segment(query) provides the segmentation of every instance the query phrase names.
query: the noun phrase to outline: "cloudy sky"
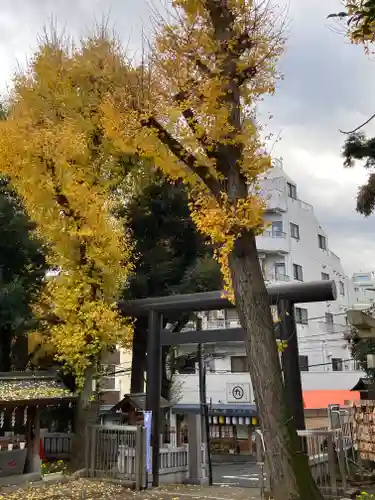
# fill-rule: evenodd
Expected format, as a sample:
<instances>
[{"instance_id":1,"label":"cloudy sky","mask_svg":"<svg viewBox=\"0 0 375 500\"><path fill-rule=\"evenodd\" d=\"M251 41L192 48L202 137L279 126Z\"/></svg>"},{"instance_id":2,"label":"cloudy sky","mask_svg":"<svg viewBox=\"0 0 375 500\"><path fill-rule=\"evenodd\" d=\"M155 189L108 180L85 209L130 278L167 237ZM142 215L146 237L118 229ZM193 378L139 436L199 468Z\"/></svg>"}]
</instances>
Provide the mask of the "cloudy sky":
<instances>
[{"instance_id":1,"label":"cloudy sky","mask_svg":"<svg viewBox=\"0 0 375 500\"><path fill-rule=\"evenodd\" d=\"M353 170L343 170L340 154L343 138L338 129L350 129L362 122L375 111L373 92L375 77L375 58L371 60L364 55L362 48L351 45L327 23L326 18L329 13L340 10L340 0L289 0L289 39L286 52L281 62L281 67L285 77L275 97L267 101L264 109L274 114L271 129L283 139L273 148L273 155L283 158L285 171L298 182L299 196L315 206L316 213L329 235L331 249L339 255L348 275L357 270L375 269L375 216L365 219L355 213L355 199L357 188L365 178L365 173L360 166ZM118 31L123 41L131 50L136 51L140 44L142 25L147 27L151 6L156 0L2 0L0 15L0 88L4 91L17 64L23 64L26 56L35 48L37 36L52 17L57 21L60 28L75 36L83 34L92 27L95 20L100 22L104 14L109 20L109 25ZM367 131L375 133L375 125Z\"/></svg>"}]
</instances>

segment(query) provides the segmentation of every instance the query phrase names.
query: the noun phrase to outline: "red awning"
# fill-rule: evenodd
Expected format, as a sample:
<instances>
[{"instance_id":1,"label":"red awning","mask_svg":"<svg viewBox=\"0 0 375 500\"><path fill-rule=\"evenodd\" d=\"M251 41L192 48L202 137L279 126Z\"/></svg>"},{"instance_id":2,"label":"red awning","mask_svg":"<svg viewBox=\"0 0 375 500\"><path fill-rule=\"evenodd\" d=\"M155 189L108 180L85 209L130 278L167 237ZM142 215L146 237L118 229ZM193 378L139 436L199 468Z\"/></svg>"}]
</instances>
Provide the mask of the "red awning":
<instances>
[{"instance_id":1,"label":"red awning","mask_svg":"<svg viewBox=\"0 0 375 500\"><path fill-rule=\"evenodd\" d=\"M303 395L304 405L305 409L316 409L327 408L329 404L340 404L340 406L344 406L348 404L348 402L356 401L360 399L360 393L358 392L347 390L310 390L306 391L303 391Z\"/></svg>"}]
</instances>

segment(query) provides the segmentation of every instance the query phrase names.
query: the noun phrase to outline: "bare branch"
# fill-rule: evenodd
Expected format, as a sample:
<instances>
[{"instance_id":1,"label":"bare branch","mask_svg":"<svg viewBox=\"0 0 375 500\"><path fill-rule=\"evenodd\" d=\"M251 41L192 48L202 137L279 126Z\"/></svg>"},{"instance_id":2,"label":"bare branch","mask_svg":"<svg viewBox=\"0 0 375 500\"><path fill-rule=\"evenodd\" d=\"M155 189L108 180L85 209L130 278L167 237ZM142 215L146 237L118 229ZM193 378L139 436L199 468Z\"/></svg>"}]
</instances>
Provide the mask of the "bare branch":
<instances>
[{"instance_id":1,"label":"bare branch","mask_svg":"<svg viewBox=\"0 0 375 500\"><path fill-rule=\"evenodd\" d=\"M187 151L178 140L169 133L155 117L152 116L146 119L141 120L141 125L153 130L156 134L158 138L175 156L179 160L188 168L191 173L196 173L211 192L217 199L220 194L221 188L220 184L211 174L208 167L199 163L196 157Z\"/></svg>"},{"instance_id":2,"label":"bare branch","mask_svg":"<svg viewBox=\"0 0 375 500\"><path fill-rule=\"evenodd\" d=\"M348 135L352 134L356 132L365 126L372 121L375 117L375 112L372 116L363 123L354 129L350 131L344 131L340 129L338 130L342 133Z\"/></svg>"}]
</instances>

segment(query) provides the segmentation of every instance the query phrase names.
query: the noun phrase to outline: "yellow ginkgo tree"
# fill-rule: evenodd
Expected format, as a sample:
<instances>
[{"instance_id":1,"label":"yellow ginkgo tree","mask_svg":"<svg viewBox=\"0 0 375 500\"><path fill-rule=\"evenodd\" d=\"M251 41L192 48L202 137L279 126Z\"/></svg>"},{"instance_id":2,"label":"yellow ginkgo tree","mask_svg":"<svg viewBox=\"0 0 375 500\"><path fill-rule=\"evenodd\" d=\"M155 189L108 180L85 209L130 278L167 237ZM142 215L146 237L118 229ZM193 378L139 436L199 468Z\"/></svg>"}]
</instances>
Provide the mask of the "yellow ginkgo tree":
<instances>
[{"instance_id":1,"label":"yellow ginkgo tree","mask_svg":"<svg viewBox=\"0 0 375 500\"><path fill-rule=\"evenodd\" d=\"M274 498L278 500L317 499L321 497L310 473L307 458L300 450L295 427L286 404L272 317L256 248L256 236L264 230L263 212L264 204L259 192L258 180L271 166L271 160L264 148L256 115L256 105L264 95L274 93L277 75L276 64L283 49L284 42L278 19L279 12L267 1L239 0L172 0L174 10L168 14L168 22L161 17L155 20L156 32L152 42L148 71L137 101L124 89L119 100L110 95L104 105L104 125L109 138L126 153L138 151L154 158L156 165L172 178L181 178L189 186L192 215L199 229L210 237L221 265L228 291L234 298L242 326L247 332L246 345L256 401L261 420L274 488Z\"/></svg>"},{"instance_id":2,"label":"yellow ginkgo tree","mask_svg":"<svg viewBox=\"0 0 375 500\"><path fill-rule=\"evenodd\" d=\"M118 343L131 346L132 324L119 316L116 305L118 294L132 269L131 242L124 229L112 214L118 191L118 179L124 175L123 157L105 134L102 125L102 103L118 88L132 92L136 87L132 72L121 54L120 48L116 41L108 39L103 31L98 31L94 37L86 39L76 46L64 42L54 35L43 39L24 72L16 75L7 107L7 120L0 123L0 171L10 176L13 184L24 199L30 217L36 221L38 230L50 248L50 263L61 271L47 280L46 291L39 306L41 317L47 319L48 340L57 354L57 358L75 374L78 384L82 388L85 370L97 362L104 350Z\"/></svg>"}]
</instances>

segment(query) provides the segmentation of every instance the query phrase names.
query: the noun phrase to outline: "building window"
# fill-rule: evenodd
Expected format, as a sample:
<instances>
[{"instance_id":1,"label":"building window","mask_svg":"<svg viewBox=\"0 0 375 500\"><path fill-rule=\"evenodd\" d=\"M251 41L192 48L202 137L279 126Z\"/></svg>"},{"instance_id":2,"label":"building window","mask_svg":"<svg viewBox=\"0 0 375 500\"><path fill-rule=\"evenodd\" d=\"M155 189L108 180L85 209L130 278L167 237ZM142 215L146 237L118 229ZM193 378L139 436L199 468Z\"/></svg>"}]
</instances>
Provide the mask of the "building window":
<instances>
[{"instance_id":1,"label":"building window","mask_svg":"<svg viewBox=\"0 0 375 500\"><path fill-rule=\"evenodd\" d=\"M295 317L296 323L301 324L307 325L308 323L308 310L304 308L302 308L296 307L295 312Z\"/></svg>"},{"instance_id":2,"label":"building window","mask_svg":"<svg viewBox=\"0 0 375 500\"><path fill-rule=\"evenodd\" d=\"M275 263L275 280L278 281L285 281L287 280L286 275L286 270L285 263Z\"/></svg>"},{"instance_id":3,"label":"building window","mask_svg":"<svg viewBox=\"0 0 375 500\"><path fill-rule=\"evenodd\" d=\"M341 295L344 296L345 296L345 287L343 282L341 281L339 281L339 290Z\"/></svg>"},{"instance_id":4,"label":"building window","mask_svg":"<svg viewBox=\"0 0 375 500\"><path fill-rule=\"evenodd\" d=\"M296 239L299 240L300 238L299 226L293 223L290 223L290 231L291 237Z\"/></svg>"},{"instance_id":5,"label":"building window","mask_svg":"<svg viewBox=\"0 0 375 500\"><path fill-rule=\"evenodd\" d=\"M195 374L196 368L196 358L194 357L180 357L178 361L178 372L181 374Z\"/></svg>"},{"instance_id":6,"label":"building window","mask_svg":"<svg viewBox=\"0 0 375 500\"><path fill-rule=\"evenodd\" d=\"M244 373L248 372L248 366L247 357L245 356L231 356L231 372L234 373Z\"/></svg>"},{"instance_id":7,"label":"building window","mask_svg":"<svg viewBox=\"0 0 375 500\"><path fill-rule=\"evenodd\" d=\"M292 184L288 182L287 185L288 193L288 197L295 199L297 199L297 190L296 185Z\"/></svg>"},{"instance_id":8,"label":"building window","mask_svg":"<svg viewBox=\"0 0 375 500\"><path fill-rule=\"evenodd\" d=\"M325 323L331 325L333 325L334 321L333 314L331 313L325 313Z\"/></svg>"},{"instance_id":9,"label":"building window","mask_svg":"<svg viewBox=\"0 0 375 500\"><path fill-rule=\"evenodd\" d=\"M107 365L103 365L103 375L100 380L100 387L101 391L108 391L115 390L116 380L115 376L116 370L116 365L112 364L105 364Z\"/></svg>"},{"instance_id":10,"label":"building window","mask_svg":"<svg viewBox=\"0 0 375 500\"><path fill-rule=\"evenodd\" d=\"M102 377L100 381L100 387L101 391L114 391L116 387L115 386L115 377Z\"/></svg>"},{"instance_id":11,"label":"building window","mask_svg":"<svg viewBox=\"0 0 375 500\"><path fill-rule=\"evenodd\" d=\"M340 358L332 358L332 370L335 371L343 371L343 360Z\"/></svg>"},{"instance_id":12,"label":"building window","mask_svg":"<svg viewBox=\"0 0 375 500\"><path fill-rule=\"evenodd\" d=\"M297 264L293 264L293 275L294 279L299 281L303 281L303 273L302 266L301 266Z\"/></svg>"},{"instance_id":13,"label":"building window","mask_svg":"<svg viewBox=\"0 0 375 500\"><path fill-rule=\"evenodd\" d=\"M304 371L305 372L309 371L309 369L308 356L302 355L300 355L299 358L299 363L300 371Z\"/></svg>"},{"instance_id":14,"label":"building window","mask_svg":"<svg viewBox=\"0 0 375 500\"><path fill-rule=\"evenodd\" d=\"M326 237L322 235L318 234L318 240L319 248L324 250L328 250L327 249Z\"/></svg>"},{"instance_id":15,"label":"building window","mask_svg":"<svg viewBox=\"0 0 375 500\"><path fill-rule=\"evenodd\" d=\"M330 275L327 273L322 272L321 275L321 280L326 280L326 281L330 280Z\"/></svg>"},{"instance_id":16,"label":"building window","mask_svg":"<svg viewBox=\"0 0 375 500\"><path fill-rule=\"evenodd\" d=\"M281 221L273 221L272 224L272 236L275 237L281 237L284 235L283 230L283 222Z\"/></svg>"}]
</instances>

